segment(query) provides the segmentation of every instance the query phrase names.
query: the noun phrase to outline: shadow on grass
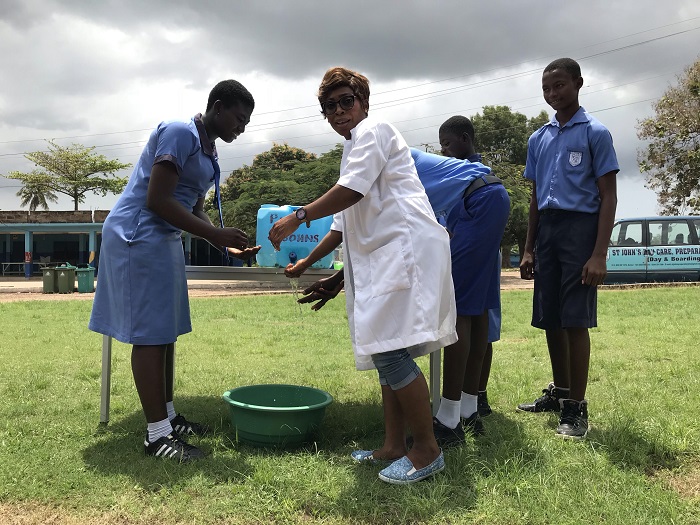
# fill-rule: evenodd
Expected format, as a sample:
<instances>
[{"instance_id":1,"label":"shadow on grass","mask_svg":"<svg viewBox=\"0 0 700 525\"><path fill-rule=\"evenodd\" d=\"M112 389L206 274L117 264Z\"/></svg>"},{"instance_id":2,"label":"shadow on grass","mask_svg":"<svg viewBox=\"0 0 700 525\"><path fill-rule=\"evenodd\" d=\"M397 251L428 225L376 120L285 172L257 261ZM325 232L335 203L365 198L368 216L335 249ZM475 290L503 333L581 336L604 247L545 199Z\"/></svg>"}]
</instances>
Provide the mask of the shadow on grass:
<instances>
[{"instance_id":1,"label":"shadow on grass","mask_svg":"<svg viewBox=\"0 0 700 525\"><path fill-rule=\"evenodd\" d=\"M217 482L241 482L251 475L252 468L246 459L262 455L282 456L289 452L304 452L315 453L321 450L331 455L348 456L358 440L379 439L383 434L383 427L381 406L375 404L339 403L335 401L328 407L321 426L313 436L313 441L300 446L287 448L279 447L261 448L236 441L228 407L221 398L202 396L176 397L176 409L190 419L207 425L211 431L206 437L189 437L188 442L201 448L207 455L205 459L182 465L172 461L159 460L144 456L143 445L146 423L143 415L140 411L98 426L95 432L95 443L84 450L82 455L86 465L108 477L116 474L129 476L143 486L161 486L165 478L173 486L183 479L199 473Z\"/></svg>"},{"instance_id":2,"label":"shadow on grass","mask_svg":"<svg viewBox=\"0 0 700 525\"><path fill-rule=\"evenodd\" d=\"M108 424L100 424L95 431L95 443L83 451L83 459L87 465L106 476L121 475L129 476L142 486L156 490L165 485L177 485L180 480L190 478L199 473L216 482L242 482L251 474L251 468L244 454L220 453L228 447L221 444L230 441L229 435L231 427L227 408L222 400L210 397L181 397L176 399L176 408L189 418L205 424L211 429L211 433L204 437L188 437L188 442L201 448L208 456L204 459L184 464L145 456L143 447L146 423L142 412L136 412L122 419L112 421Z\"/></svg>"},{"instance_id":3,"label":"shadow on grass","mask_svg":"<svg viewBox=\"0 0 700 525\"><path fill-rule=\"evenodd\" d=\"M242 484L254 477L258 457L279 458L282 465L287 454L321 454L327 457L330 466L329 498L310 498L303 506L310 516L334 516L360 523L400 523L421 521L442 517L458 520L469 515L477 505L478 487L487 484L489 476L500 477L503 471L518 468L526 470L536 469L542 459L529 445L522 426L515 416L507 416L497 412L485 419L486 435L476 438L468 437L463 447L445 450L446 470L433 478L408 486L396 486L382 482L377 475L382 465L356 465L348 455L354 448L376 448L381 445L384 435L382 409L378 401L344 403L335 401L328 407L323 423L314 436L315 442L291 449L261 448L235 443L228 408L224 402L212 397L183 397L176 400L177 410L209 426L214 430L209 436L189 440L209 454L206 459L183 465L174 462L145 457L143 452L144 418L139 411L97 429L94 443L83 451L85 465L108 478L114 476L128 476L144 490L155 492L185 484L193 476L201 476L215 483Z\"/></svg>"},{"instance_id":4,"label":"shadow on grass","mask_svg":"<svg viewBox=\"0 0 700 525\"><path fill-rule=\"evenodd\" d=\"M632 420L617 420L599 428L593 426L590 431L588 438L592 445L598 452L607 456L610 462L621 469L642 471L649 476L659 470L666 469L672 470L680 466L681 462L676 452L665 446L658 437L653 436L639 428L639 422Z\"/></svg>"},{"instance_id":5,"label":"shadow on grass","mask_svg":"<svg viewBox=\"0 0 700 525\"><path fill-rule=\"evenodd\" d=\"M536 468L538 452L528 446L523 426L517 421L499 413L494 413L485 420L486 433L480 437L467 436L464 446L444 450L446 469L432 478L407 486L399 486L388 484L378 479L378 472L386 465L357 465L349 458L350 448L345 448L342 452L355 477L354 482L342 488L333 514L344 518L366 523L410 523L433 519L439 521L441 517L458 522L469 517L469 513L476 508L478 497L478 487L488 477L512 464L514 454L519 457L526 468ZM365 422L365 429L354 434L348 431L340 441L350 442L359 441L362 449L378 448L382 443L384 430L381 415L381 406L358 405L349 407L358 420L351 419L350 429L356 421Z\"/></svg>"}]
</instances>

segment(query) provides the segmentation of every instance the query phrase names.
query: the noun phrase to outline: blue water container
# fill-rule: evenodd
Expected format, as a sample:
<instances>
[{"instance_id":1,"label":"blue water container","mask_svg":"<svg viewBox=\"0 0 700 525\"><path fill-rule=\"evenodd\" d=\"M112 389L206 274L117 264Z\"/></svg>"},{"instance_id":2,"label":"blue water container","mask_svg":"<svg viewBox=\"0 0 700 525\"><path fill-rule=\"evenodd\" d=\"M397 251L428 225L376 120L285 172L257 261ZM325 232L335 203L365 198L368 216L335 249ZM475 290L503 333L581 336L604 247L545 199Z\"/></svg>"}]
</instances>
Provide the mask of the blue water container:
<instances>
[{"instance_id":1,"label":"blue water container","mask_svg":"<svg viewBox=\"0 0 700 525\"><path fill-rule=\"evenodd\" d=\"M308 229L304 223L292 234L281 242L279 251L275 250L268 238L269 232L273 224L281 218L297 210L300 206L285 205L279 206L272 204L263 204L257 212L256 244L262 246L256 257L258 265L262 267L279 267L283 268L299 259L305 258L330 230L332 222L332 216L326 217L312 221ZM333 263L333 254L331 253L311 266L315 268L329 269Z\"/></svg>"}]
</instances>

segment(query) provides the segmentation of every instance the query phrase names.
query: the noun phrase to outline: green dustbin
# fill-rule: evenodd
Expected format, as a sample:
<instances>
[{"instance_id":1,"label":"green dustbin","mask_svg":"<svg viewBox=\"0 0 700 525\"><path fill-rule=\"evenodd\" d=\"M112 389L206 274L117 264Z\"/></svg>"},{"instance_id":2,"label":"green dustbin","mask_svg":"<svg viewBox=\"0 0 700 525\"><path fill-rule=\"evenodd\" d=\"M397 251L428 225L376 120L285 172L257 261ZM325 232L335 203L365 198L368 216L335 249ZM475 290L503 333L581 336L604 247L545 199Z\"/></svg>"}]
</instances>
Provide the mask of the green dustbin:
<instances>
[{"instance_id":1,"label":"green dustbin","mask_svg":"<svg viewBox=\"0 0 700 525\"><path fill-rule=\"evenodd\" d=\"M45 268L42 270L43 288L43 293L58 293L58 283L57 279L56 268Z\"/></svg>"},{"instance_id":2,"label":"green dustbin","mask_svg":"<svg viewBox=\"0 0 700 525\"><path fill-rule=\"evenodd\" d=\"M75 267L68 265L56 267L57 280L58 282L58 293L73 293L75 289Z\"/></svg>"},{"instance_id":3,"label":"green dustbin","mask_svg":"<svg viewBox=\"0 0 700 525\"><path fill-rule=\"evenodd\" d=\"M84 268L77 268L75 271L77 275L78 291L80 293L91 293L95 291L94 282L95 269L92 267L86 267Z\"/></svg>"}]
</instances>

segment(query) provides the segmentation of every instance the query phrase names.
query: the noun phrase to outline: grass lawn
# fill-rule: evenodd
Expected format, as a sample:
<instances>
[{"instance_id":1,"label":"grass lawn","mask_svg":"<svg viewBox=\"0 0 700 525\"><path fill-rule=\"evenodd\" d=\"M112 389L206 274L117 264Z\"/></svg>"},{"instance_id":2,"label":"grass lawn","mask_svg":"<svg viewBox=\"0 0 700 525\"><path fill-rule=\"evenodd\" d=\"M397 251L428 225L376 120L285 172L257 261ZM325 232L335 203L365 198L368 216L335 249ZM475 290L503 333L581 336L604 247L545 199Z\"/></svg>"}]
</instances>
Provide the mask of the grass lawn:
<instances>
[{"instance_id":1,"label":"grass lawn","mask_svg":"<svg viewBox=\"0 0 700 525\"><path fill-rule=\"evenodd\" d=\"M108 426L99 426L101 336L86 330L91 301L0 303L0 523L139 524L357 523L574 524L700 524L700 438L697 430L700 383L698 287L602 291L599 296L599 328L591 331L593 350L588 396L592 430L585 442L568 442L554 436L555 416L515 413L515 404L537 397L551 377L543 333L530 327L531 291L503 292L503 339L495 345L489 397L495 413L484 420L486 435L446 453L447 470L433 479L408 487L387 485L377 479L378 467L354 465L348 454L356 447L378 447L383 434L380 395L375 372L355 372L342 299L334 301L318 312L297 308L291 295L191 299L194 333L179 338L176 371L176 409L215 428L213 435L193 441L210 454L207 459L186 466L143 456L144 420L130 374L130 347L114 342L111 418ZM222 393L231 387L268 382L303 384L324 389L334 396L315 444L291 451L258 449L235 443ZM419 364L427 374L429 360L422 358Z\"/></svg>"}]
</instances>

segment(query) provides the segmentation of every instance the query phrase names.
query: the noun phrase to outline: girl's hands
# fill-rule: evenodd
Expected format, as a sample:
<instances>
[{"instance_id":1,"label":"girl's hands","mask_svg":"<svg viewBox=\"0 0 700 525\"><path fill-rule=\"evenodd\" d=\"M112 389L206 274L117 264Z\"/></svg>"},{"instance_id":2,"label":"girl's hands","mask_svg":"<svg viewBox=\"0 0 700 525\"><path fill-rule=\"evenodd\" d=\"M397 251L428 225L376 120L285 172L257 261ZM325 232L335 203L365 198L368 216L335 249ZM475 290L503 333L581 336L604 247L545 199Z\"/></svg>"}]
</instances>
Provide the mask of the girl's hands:
<instances>
[{"instance_id":1,"label":"girl's hands","mask_svg":"<svg viewBox=\"0 0 700 525\"><path fill-rule=\"evenodd\" d=\"M244 249L239 249L231 247L227 248L228 253L235 258L242 260L247 260L253 257L258 253L262 246L259 245L254 247L248 247Z\"/></svg>"},{"instance_id":2,"label":"girl's hands","mask_svg":"<svg viewBox=\"0 0 700 525\"><path fill-rule=\"evenodd\" d=\"M225 247L231 249L240 250L244 250L248 248L248 238L246 233L236 228L230 227L224 228L214 228L210 241L217 246Z\"/></svg>"}]
</instances>

